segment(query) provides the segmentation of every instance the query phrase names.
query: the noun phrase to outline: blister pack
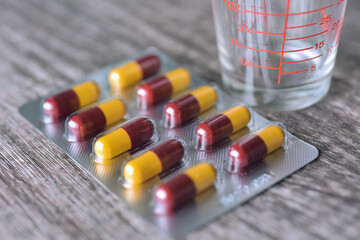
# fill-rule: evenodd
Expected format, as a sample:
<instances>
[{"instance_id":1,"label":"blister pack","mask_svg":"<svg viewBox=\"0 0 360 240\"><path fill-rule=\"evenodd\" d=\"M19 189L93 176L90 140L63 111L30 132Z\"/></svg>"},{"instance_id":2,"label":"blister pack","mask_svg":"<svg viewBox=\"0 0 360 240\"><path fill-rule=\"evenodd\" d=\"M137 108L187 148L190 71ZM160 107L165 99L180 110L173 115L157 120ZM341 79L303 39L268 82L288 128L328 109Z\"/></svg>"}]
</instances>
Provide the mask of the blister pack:
<instances>
[{"instance_id":1,"label":"blister pack","mask_svg":"<svg viewBox=\"0 0 360 240\"><path fill-rule=\"evenodd\" d=\"M19 112L41 132L124 201L139 215L171 235L180 237L238 206L314 160L318 155L318 150L288 132L283 124L269 121L257 113L252 108L236 102L217 86L181 65L157 49L150 48L133 57L110 65L90 74L76 85L67 87L47 97L36 99L21 106Z\"/></svg>"}]
</instances>

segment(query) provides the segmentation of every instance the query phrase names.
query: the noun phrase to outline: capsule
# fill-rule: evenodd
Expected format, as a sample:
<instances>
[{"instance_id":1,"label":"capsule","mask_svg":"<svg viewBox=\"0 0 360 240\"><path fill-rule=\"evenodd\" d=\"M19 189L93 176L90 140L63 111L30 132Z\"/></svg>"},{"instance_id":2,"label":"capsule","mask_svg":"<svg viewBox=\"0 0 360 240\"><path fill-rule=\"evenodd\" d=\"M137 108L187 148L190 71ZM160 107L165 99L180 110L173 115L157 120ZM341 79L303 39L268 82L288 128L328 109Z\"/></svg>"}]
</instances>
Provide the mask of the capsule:
<instances>
[{"instance_id":1,"label":"capsule","mask_svg":"<svg viewBox=\"0 0 360 240\"><path fill-rule=\"evenodd\" d=\"M187 69L179 68L174 70L145 83L140 86L137 92L138 99L142 107L147 107L166 99L170 98L172 94L180 92L185 90L189 87L191 80L191 76Z\"/></svg>"},{"instance_id":2,"label":"capsule","mask_svg":"<svg viewBox=\"0 0 360 240\"><path fill-rule=\"evenodd\" d=\"M125 116L126 110L126 105L119 99L115 98L91 108L87 110L74 115L69 119L67 126L70 131L78 140L86 137L101 130L103 130L107 127L121 120Z\"/></svg>"},{"instance_id":3,"label":"capsule","mask_svg":"<svg viewBox=\"0 0 360 240\"><path fill-rule=\"evenodd\" d=\"M140 81L156 74L159 70L161 65L160 60L156 55L151 54L141 58L118 67L114 69L110 72L108 77L110 85L115 89L125 89L140 82Z\"/></svg>"},{"instance_id":4,"label":"capsule","mask_svg":"<svg viewBox=\"0 0 360 240\"><path fill-rule=\"evenodd\" d=\"M211 146L229 137L234 133L245 127L249 123L251 116L250 112L247 107L241 106L236 106L202 123L197 127L196 132L196 147L200 149L207 149Z\"/></svg>"},{"instance_id":5,"label":"capsule","mask_svg":"<svg viewBox=\"0 0 360 240\"><path fill-rule=\"evenodd\" d=\"M49 116L53 118L61 118L66 116L80 109L97 101L99 96L100 92L99 86L95 82L91 81L87 81L80 84L73 87L73 88L69 89L57 94L46 99L43 105L44 112Z\"/></svg>"},{"instance_id":6,"label":"capsule","mask_svg":"<svg viewBox=\"0 0 360 240\"><path fill-rule=\"evenodd\" d=\"M154 133L154 127L153 122L146 118L138 118L113 131L101 137L95 141L94 147L94 151L97 157L101 159L106 160L110 159L116 156L129 150L137 147L149 141L152 137Z\"/></svg>"},{"instance_id":7,"label":"capsule","mask_svg":"<svg viewBox=\"0 0 360 240\"><path fill-rule=\"evenodd\" d=\"M161 213L170 213L184 205L198 194L202 192L212 186L213 186L216 178L216 171L212 164L208 163L200 163L173 178L167 182L161 185L155 190L156 212Z\"/></svg>"},{"instance_id":8,"label":"capsule","mask_svg":"<svg viewBox=\"0 0 360 240\"><path fill-rule=\"evenodd\" d=\"M215 106L217 99L217 92L213 87L209 86L204 86L174 101L169 103L165 108L164 112L165 122L169 127L175 127L180 125L183 123L196 117L201 113Z\"/></svg>"},{"instance_id":9,"label":"capsule","mask_svg":"<svg viewBox=\"0 0 360 240\"><path fill-rule=\"evenodd\" d=\"M272 125L262 130L243 139L239 142L231 146L229 150L229 156L230 170L235 172L243 168L260 161L268 154L274 151L282 146L285 140L285 134L283 129L278 126Z\"/></svg>"},{"instance_id":10,"label":"capsule","mask_svg":"<svg viewBox=\"0 0 360 240\"><path fill-rule=\"evenodd\" d=\"M170 139L148 151L140 156L130 161L125 165L124 170L124 177L127 182L133 185L142 183L149 179L170 169L176 165L180 163L184 155L184 147L178 140Z\"/></svg>"}]
</instances>

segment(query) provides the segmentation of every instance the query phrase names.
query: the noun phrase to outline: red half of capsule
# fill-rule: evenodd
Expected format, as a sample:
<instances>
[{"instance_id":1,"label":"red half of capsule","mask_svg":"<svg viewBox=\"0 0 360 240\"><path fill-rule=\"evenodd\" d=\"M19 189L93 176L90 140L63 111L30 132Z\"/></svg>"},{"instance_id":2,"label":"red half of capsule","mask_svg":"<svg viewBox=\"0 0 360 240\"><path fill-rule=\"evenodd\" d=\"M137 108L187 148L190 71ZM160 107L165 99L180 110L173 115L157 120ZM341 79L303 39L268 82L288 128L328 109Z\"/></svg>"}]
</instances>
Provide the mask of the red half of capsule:
<instances>
[{"instance_id":1,"label":"red half of capsule","mask_svg":"<svg viewBox=\"0 0 360 240\"><path fill-rule=\"evenodd\" d=\"M75 115L69 120L68 127L71 133L78 139L84 138L84 137L104 129L106 126L106 118L102 110L98 107L94 107L90 109L88 109L88 110Z\"/></svg>"},{"instance_id":2,"label":"red half of capsule","mask_svg":"<svg viewBox=\"0 0 360 240\"><path fill-rule=\"evenodd\" d=\"M146 106L154 104L159 102L162 100L167 99L171 96L173 91L171 83L165 76L160 76L155 79L141 85L138 91L138 97L140 101L142 106Z\"/></svg>"},{"instance_id":3,"label":"red half of capsule","mask_svg":"<svg viewBox=\"0 0 360 240\"><path fill-rule=\"evenodd\" d=\"M134 148L137 147L150 140L154 133L154 124L149 119L145 118L140 118L128 124L123 126L122 129L124 129L128 135L131 141L131 145L133 149Z\"/></svg>"},{"instance_id":4,"label":"red half of capsule","mask_svg":"<svg viewBox=\"0 0 360 240\"><path fill-rule=\"evenodd\" d=\"M185 174L182 173L169 181L159 186L156 190L155 194L157 211L161 213L170 213L180 208L193 199L196 194L196 188L191 178Z\"/></svg>"},{"instance_id":5,"label":"red half of capsule","mask_svg":"<svg viewBox=\"0 0 360 240\"><path fill-rule=\"evenodd\" d=\"M231 171L236 171L252 164L259 161L265 157L267 153L267 148L265 143L260 136L255 134L247 137L232 146L229 151L229 159L230 163Z\"/></svg>"},{"instance_id":6,"label":"red half of capsule","mask_svg":"<svg viewBox=\"0 0 360 240\"><path fill-rule=\"evenodd\" d=\"M161 162L162 166L162 172L166 171L170 169L180 162L184 155L184 148L182 144L178 141L174 139L170 139L162 144L150 150L153 152L157 155Z\"/></svg>"},{"instance_id":7,"label":"red half of capsule","mask_svg":"<svg viewBox=\"0 0 360 240\"><path fill-rule=\"evenodd\" d=\"M77 95L73 89L70 89L65 91L48 98L45 100L44 105L46 104L48 107L44 109L45 113L49 116L53 118L59 118L63 116L66 116L74 112L80 108L80 103Z\"/></svg>"},{"instance_id":8,"label":"red half of capsule","mask_svg":"<svg viewBox=\"0 0 360 240\"><path fill-rule=\"evenodd\" d=\"M198 101L192 94L188 94L168 104L165 109L165 122L170 123L174 126L168 126L171 127L177 126L198 116L200 112L200 106Z\"/></svg>"},{"instance_id":9,"label":"red half of capsule","mask_svg":"<svg viewBox=\"0 0 360 240\"><path fill-rule=\"evenodd\" d=\"M220 114L202 123L197 127L196 134L196 141L197 145L196 147L200 149L207 149L208 147L213 145L229 137L233 132L233 127L231 121L227 116L223 114Z\"/></svg>"},{"instance_id":10,"label":"red half of capsule","mask_svg":"<svg viewBox=\"0 0 360 240\"><path fill-rule=\"evenodd\" d=\"M143 74L143 79L147 78L155 74L159 71L161 64L160 60L157 55L150 54L135 61L139 64Z\"/></svg>"}]
</instances>

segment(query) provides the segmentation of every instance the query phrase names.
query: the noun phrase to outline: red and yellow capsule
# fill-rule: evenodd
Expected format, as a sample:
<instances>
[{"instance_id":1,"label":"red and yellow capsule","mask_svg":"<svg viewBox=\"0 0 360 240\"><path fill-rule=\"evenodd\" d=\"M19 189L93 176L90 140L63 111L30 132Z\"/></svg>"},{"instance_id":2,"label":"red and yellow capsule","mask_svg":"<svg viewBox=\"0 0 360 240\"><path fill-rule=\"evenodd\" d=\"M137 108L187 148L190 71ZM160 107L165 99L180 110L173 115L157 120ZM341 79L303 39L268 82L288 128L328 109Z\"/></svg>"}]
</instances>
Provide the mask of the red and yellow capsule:
<instances>
[{"instance_id":1,"label":"red and yellow capsule","mask_svg":"<svg viewBox=\"0 0 360 240\"><path fill-rule=\"evenodd\" d=\"M216 170L212 164L208 163L200 163L180 174L175 177L167 182L163 183L155 190L156 210L154 210L158 213L170 213L177 209L181 207L200 193L212 186L213 186L216 178Z\"/></svg>"},{"instance_id":2,"label":"red and yellow capsule","mask_svg":"<svg viewBox=\"0 0 360 240\"><path fill-rule=\"evenodd\" d=\"M243 168L260 161L268 154L274 151L279 148L284 144L285 138L285 134L284 130L280 126L272 125L264 129L241 140L237 143L231 146L229 150L229 169L235 172Z\"/></svg>"},{"instance_id":3,"label":"red and yellow capsule","mask_svg":"<svg viewBox=\"0 0 360 240\"><path fill-rule=\"evenodd\" d=\"M145 83L140 86L137 92L139 102L142 107L147 107L166 99L170 98L172 94L178 93L188 89L191 81L191 76L187 69L179 68L174 70Z\"/></svg>"},{"instance_id":4,"label":"red and yellow capsule","mask_svg":"<svg viewBox=\"0 0 360 240\"><path fill-rule=\"evenodd\" d=\"M112 70L109 74L108 79L109 77L109 82L112 88L122 90L120 89L125 89L138 83L142 80L154 75L159 71L161 65L160 60L156 55L151 54L141 58L118 67Z\"/></svg>"},{"instance_id":5,"label":"red and yellow capsule","mask_svg":"<svg viewBox=\"0 0 360 240\"><path fill-rule=\"evenodd\" d=\"M251 116L249 109L243 106L236 106L202 123L197 127L196 132L196 147L200 149L207 149L211 146L221 141L230 137L234 133L245 127L249 123Z\"/></svg>"},{"instance_id":6,"label":"red and yellow capsule","mask_svg":"<svg viewBox=\"0 0 360 240\"><path fill-rule=\"evenodd\" d=\"M154 133L154 125L152 121L146 118L139 118L137 119L125 124L121 127L101 137L95 141L94 146L94 152L98 158L103 160L107 160L112 158L129 150L137 147L149 141L152 137Z\"/></svg>"},{"instance_id":7,"label":"red and yellow capsule","mask_svg":"<svg viewBox=\"0 0 360 240\"><path fill-rule=\"evenodd\" d=\"M203 86L180 98L167 104L164 111L165 123L170 127L175 127L181 125L181 124L198 116L199 114L204 112L215 106L217 99L217 93L214 87L208 86Z\"/></svg>"},{"instance_id":8,"label":"red and yellow capsule","mask_svg":"<svg viewBox=\"0 0 360 240\"><path fill-rule=\"evenodd\" d=\"M149 179L166 171L172 168L181 162L184 155L184 148L182 144L178 141L174 139L170 139L159 145L155 147L138 157L130 161L126 164L124 168L123 175L127 183L134 185L142 183Z\"/></svg>"},{"instance_id":9,"label":"red and yellow capsule","mask_svg":"<svg viewBox=\"0 0 360 240\"><path fill-rule=\"evenodd\" d=\"M89 109L71 116L67 123L68 130L75 136L76 140L80 140L85 138L90 135L102 130L118 122L123 119L126 113L126 106L124 102L118 98L114 98Z\"/></svg>"},{"instance_id":10,"label":"red and yellow capsule","mask_svg":"<svg viewBox=\"0 0 360 240\"><path fill-rule=\"evenodd\" d=\"M53 118L60 118L65 117L74 112L80 109L97 101L100 93L100 89L96 82L91 81L87 81L78 85L77 85L72 88L57 94L46 99L43 105L44 112L49 116Z\"/></svg>"}]
</instances>

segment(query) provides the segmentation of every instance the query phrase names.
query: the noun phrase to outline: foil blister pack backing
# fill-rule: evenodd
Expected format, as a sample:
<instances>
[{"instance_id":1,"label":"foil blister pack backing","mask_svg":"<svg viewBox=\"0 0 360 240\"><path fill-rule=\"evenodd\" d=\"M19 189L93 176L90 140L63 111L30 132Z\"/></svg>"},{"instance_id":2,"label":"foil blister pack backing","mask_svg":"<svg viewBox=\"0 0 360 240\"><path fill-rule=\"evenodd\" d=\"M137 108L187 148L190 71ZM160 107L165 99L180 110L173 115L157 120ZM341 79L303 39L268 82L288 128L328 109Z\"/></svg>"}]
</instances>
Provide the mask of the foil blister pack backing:
<instances>
[{"instance_id":1,"label":"foil blister pack backing","mask_svg":"<svg viewBox=\"0 0 360 240\"><path fill-rule=\"evenodd\" d=\"M136 100L136 87L120 92L113 92L108 83L108 74L113 68L136 58L150 53L159 56L162 64L160 74L162 74L179 67L183 67L191 72L192 80L190 89L210 84L207 80L192 72L188 67L179 64L164 53L154 48L150 48L132 57L111 64L90 74L80 81L91 80L96 81L102 89L99 102L114 96L118 96L126 102L128 108L127 119L143 115L155 121L158 137L149 145L144 147L133 154L128 154L114 162L110 164L101 164L94 161L91 155L93 138L79 142L70 142L65 137L65 121L46 123L43 116L42 103L45 98L39 98L29 102L20 107L19 112L43 134L52 141L103 184L128 204L129 207L142 217L170 235L180 237L220 216L250 199L314 160L318 155L318 149L288 133L289 143L286 149L279 149L267 156L263 162L244 171L233 173L227 171L225 167L231 142L226 143L219 148L212 151L198 151L193 145L195 128L200 122L237 104L234 100L219 88L219 101L215 108L200 115L197 119L180 128L170 129L165 127L161 117L166 102L156 105L153 109L143 110L138 108ZM154 200L153 195L155 187L187 168L200 162L208 162L213 164L217 170L218 174L215 186L198 195L194 200L180 209L169 215L159 215L154 212ZM179 139L186 144L186 156L183 164L169 173L153 178L141 185L131 188L125 187L121 175L124 162L137 156L158 143L171 138ZM251 123L247 128L240 131L230 138L235 142L271 122L254 111L253 110Z\"/></svg>"}]
</instances>

